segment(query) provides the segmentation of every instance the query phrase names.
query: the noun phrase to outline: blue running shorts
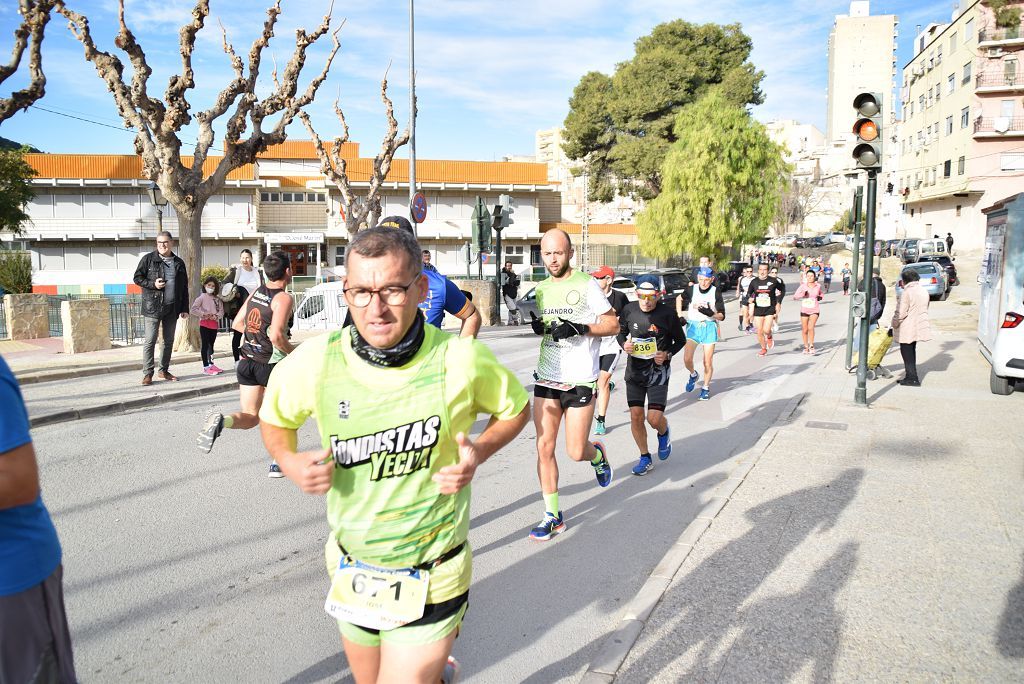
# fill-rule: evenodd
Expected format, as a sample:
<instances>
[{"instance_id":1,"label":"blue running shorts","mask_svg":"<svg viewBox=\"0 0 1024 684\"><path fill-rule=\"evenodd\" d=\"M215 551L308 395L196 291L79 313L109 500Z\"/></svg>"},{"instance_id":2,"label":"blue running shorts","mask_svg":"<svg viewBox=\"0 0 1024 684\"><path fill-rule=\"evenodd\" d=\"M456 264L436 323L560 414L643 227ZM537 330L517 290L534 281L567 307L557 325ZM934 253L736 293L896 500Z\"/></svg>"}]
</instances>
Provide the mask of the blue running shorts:
<instances>
[{"instance_id":1,"label":"blue running shorts","mask_svg":"<svg viewBox=\"0 0 1024 684\"><path fill-rule=\"evenodd\" d=\"M687 324L686 333L687 340L692 340L697 344L716 344L719 338L718 333L718 324L714 321L706 321L702 322L691 322Z\"/></svg>"}]
</instances>

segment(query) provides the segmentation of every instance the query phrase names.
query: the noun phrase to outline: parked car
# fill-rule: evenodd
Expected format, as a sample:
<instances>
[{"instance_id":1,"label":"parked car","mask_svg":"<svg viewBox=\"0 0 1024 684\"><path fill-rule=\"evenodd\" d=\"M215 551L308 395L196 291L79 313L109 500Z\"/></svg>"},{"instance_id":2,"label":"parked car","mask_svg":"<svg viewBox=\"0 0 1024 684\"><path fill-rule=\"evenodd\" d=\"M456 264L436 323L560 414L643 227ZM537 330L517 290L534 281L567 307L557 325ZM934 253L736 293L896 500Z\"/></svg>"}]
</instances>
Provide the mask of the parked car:
<instances>
[{"instance_id":1,"label":"parked car","mask_svg":"<svg viewBox=\"0 0 1024 684\"><path fill-rule=\"evenodd\" d=\"M907 239L904 238L897 241L893 251L892 255L902 260L902 258L906 245Z\"/></svg>"},{"instance_id":2,"label":"parked car","mask_svg":"<svg viewBox=\"0 0 1024 684\"><path fill-rule=\"evenodd\" d=\"M536 301L536 282L530 283L523 283L530 288L522 294L517 300L517 304L520 312L520 319L525 322L529 322L531 312L539 318L540 316ZM631 277L620 276L613 280L612 288L621 292L625 295L628 301L636 301L637 297L635 293L635 283Z\"/></svg>"},{"instance_id":3,"label":"parked car","mask_svg":"<svg viewBox=\"0 0 1024 684\"><path fill-rule=\"evenodd\" d=\"M797 248L803 248L807 247L807 238L799 237L795 238L793 246Z\"/></svg>"},{"instance_id":4,"label":"parked car","mask_svg":"<svg viewBox=\"0 0 1024 684\"><path fill-rule=\"evenodd\" d=\"M919 254L918 246L921 240L915 238L905 240L902 252L900 256L904 264L909 264L917 262Z\"/></svg>"},{"instance_id":5,"label":"parked car","mask_svg":"<svg viewBox=\"0 0 1024 684\"><path fill-rule=\"evenodd\" d=\"M947 289L951 289L955 285L959 284L957 271L952 259L948 256L926 255L919 258L918 262L934 262L940 264L945 270L947 278Z\"/></svg>"},{"instance_id":6,"label":"parked car","mask_svg":"<svg viewBox=\"0 0 1024 684\"><path fill-rule=\"evenodd\" d=\"M730 290L735 289L744 268L750 267L750 262L736 260L729 262L727 267L720 272L720 276L724 276L724 278L720 278L720 283L724 290Z\"/></svg>"},{"instance_id":7,"label":"parked car","mask_svg":"<svg viewBox=\"0 0 1024 684\"><path fill-rule=\"evenodd\" d=\"M916 262L904 266L915 270L919 274L921 286L928 292L931 299L945 300L948 295L949 288L947 284L945 271L940 264L932 262ZM903 282L901 278L896 284L896 291L897 297L902 296Z\"/></svg>"},{"instance_id":8,"label":"parked car","mask_svg":"<svg viewBox=\"0 0 1024 684\"><path fill-rule=\"evenodd\" d=\"M825 236L816 236L818 237L809 238L807 241L807 247L818 248L823 247L827 244Z\"/></svg>"},{"instance_id":9,"label":"parked car","mask_svg":"<svg viewBox=\"0 0 1024 684\"><path fill-rule=\"evenodd\" d=\"M689 269L685 270L679 269L658 269L643 274L657 277L659 282L658 288L661 293L660 300L663 302L674 303L676 297L682 294L685 290L689 281Z\"/></svg>"},{"instance_id":10,"label":"parked car","mask_svg":"<svg viewBox=\"0 0 1024 684\"><path fill-rule=\"evenodd\" d=\"M846 234L838 232L832 232L823 236L828 244L842 244L845 240Z\"/></svg>"},{"instance_id":11,"label":"parked car","mask_svg":"<svg viewBox=\"0 0 1024 684\"><path fill-rule=\"evenodd\" d=\"M900 240L891 239L893 240L887 240L883 245L883 249L882 256L896 256L896 251L895 251Z\"/></svg>"},{"instance_id":12,"label":"parked car","mask_svg":"<svg viewBox=\"0 0 1024 684\"><path fill-rule=\"evenodd\" d=\"M917 255L919 260L923 256L946 255L948 250L944 239L932 238L918 240L918 248Z\"/></svg>"}]
</instances>

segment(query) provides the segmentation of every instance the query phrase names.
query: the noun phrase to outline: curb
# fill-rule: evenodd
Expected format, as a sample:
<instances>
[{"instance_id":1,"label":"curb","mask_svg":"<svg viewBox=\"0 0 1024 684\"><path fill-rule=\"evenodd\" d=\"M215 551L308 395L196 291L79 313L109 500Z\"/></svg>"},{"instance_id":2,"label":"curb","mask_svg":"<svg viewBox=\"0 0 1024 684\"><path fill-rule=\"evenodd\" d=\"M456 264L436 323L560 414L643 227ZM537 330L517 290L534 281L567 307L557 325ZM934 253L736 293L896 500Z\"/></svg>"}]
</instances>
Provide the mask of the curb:
<instances>
[{"instance_id":1,"label":"curb","mask_svg":"<svg viewBox=\"0 0 1024 684\"><path fill-rule=\"evenodd\" d=\"M723 482L715 489L711 499L686 528L650 574L648 578L632 599L625 605L619 625L603 639L599 648L599 656L589 665L579 684L610 684L615 681L619 669L638 639L649 617L666 592L673 578L694 547L774 440L781 426L791 421L806 394L799 394L788 402L774 425L766 431L754 445L740 454L738 463Z\"/></svg>"},{"instance_id":2,"label":"curb","mask_svg":"<svg viewBox=\"0 0 1024 684\"><path fill-rule=\"evenodd\" d=\"M100 366L83 366L79 368L67 367L48 372L42 370L30 371L23 375L15 374L16 379L21 386L46 382L78 378L134 370L141 370L143 366L142 361L131 361L114 363ZM198 353L190 353L179 357L172 357L172 364L199 362L201 358ZM213 358L218 359L231 357L231 352L226 352L215 353Z\"/></svg>"},{"instance_id":3,"label":"curb","mask_svg":"<svg viewBox=\"0 0 1024 684\"><path fill-rule=\"evenodd\" d=\"M181 399L192 399L234 390L239 386L236 380L226 383L147 396L120 402L116 402L79 409L69 409L53 413L30 417L29 423L32 428L100 416L123 413L127 411L159 404L167 403Z\"/></svg>"}]
</instances>

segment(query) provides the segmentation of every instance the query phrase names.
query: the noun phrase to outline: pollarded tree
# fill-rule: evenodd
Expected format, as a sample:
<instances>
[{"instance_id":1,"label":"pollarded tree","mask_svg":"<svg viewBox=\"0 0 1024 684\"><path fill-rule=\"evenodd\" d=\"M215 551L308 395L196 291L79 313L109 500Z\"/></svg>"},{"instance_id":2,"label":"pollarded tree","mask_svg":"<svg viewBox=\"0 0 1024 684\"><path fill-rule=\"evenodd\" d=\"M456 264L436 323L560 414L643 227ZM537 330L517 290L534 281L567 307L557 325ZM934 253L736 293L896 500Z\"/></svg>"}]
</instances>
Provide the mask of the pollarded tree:
<instances>
[{"instance_id":1,"label":"pollarded tree","mask_svg":"<svg viewBox=\"0 0 1024 684\"><path fill-rule=\"evenodd\" d=\"M349 129L344 113L336 99L334 109L342 129L341 135L336 137L329 148L316 133L308 115L303 110L299 116L311 137L321 165L321 172L339 188L347 231L353 235L364 226L375 226L381 215L380 193L383 183L389 173L394 156L398 149L410 140L410 132L408 128L400 135L392 101L387 94L387 76L382 81L380 94L385 108L388 127L379 152L373 159L368 181L369 185L364 195L354 190L347 169L347 162L341 154L344 143L349 141Z\"/></svg>"},{"instance_id":2,"label":"pollarded tree","mask_svg":"<svg viewBox=\"0 0 1024 684\"><path fill-rule=\"evenodd\" d=\"M753 43L739 25L695 24L676 20L656 26L650 34L635 41L635 57L617 65L613 76L591 71L583 76L570 99L570 110L564 125L564 150L571 159L583 160L589 174L592 200L609 201L617 193L647 200L657 196L662 186L661 169L669 148L676 139L674 124L678 112L714 87L720 90L729 101L738 105L761 104L764 99L759 86L763 76L748 60Z\"/></svg>"},{"instance_id":3,"label":"pollarded tree","mask_svg":"<svg viewBox=\"0 0 1024 684\"><path fill-rule=\"evenodd\" d=\"M258 154L286 139L286 128L314 98L340 45L335 32L331 33L333 44L322 70L299 92L298 81L306 60L306 50L331 30L330 10L312 32L297 29L293 54L281 74L273 70L273 90L263 98L256 94L264 50L270 42L281 11L281 0L276 0L268 10L261 34L252 43L246 64L223 34L222 47L232 66L234 78L219 92L210 108L195 112L186 95L195 85L192 57L198 33L203 29L210 10L210 0L197 0L192 12L192 21L179 30L180 73L172 76L162 98L148 93L151 71L146 54L125 22L124 0L119 0L119 30L114 43L127 55L131 66L130 81L124 73L124 64L115 55L98 49L93 40L87 18L62 6L57 10L68 19L71 31L84 46L85 58L92 63L105 83L126 126L136 131L135 149L142 159L144 176L157 183L178 216L180 254L188 268L190 292L199 292L202 257L201 228L202 213L210 197L221 189L230 171L254 162ZM192 157L182 157L180 131L195 120L199 129ZM198 328L194 324L180 327L175 348L198 348ZM222 156L214 156L214 121L226 114ZM182 329L188 329L187 343L182 337Z\"/></svg>"},{"instance_id":4,"label":"pollarded tree","mask_svg":"<svg viewBox=\"0 0 1024 684\"><path fill-rule=\"evenodd\" d=\"M713 90L698 101L679 112L674 131L677 139L669 151L662 169L663 186L661 192L636 218L641 252L653 257L667 258L679 255L710 255L717 260L723 256L723 244L741 245L761 238L774 218L789 172L780 147L770 139L764 127L750 116L746 109L730 102L729 98L717 90Z\"/></svg>"},{"instance_id":5,"label":"pollarded tree","mask_svg":"<svg viewBox=\"0 0 1024 684\"><path fill-rule=\"evenodd\" d=\"M14 115L17 111L26 109L44 96L46 80L42 65L42 44L46 26L50 19L53 7L63 4L58 0L19 0L19 13L22 18L20 23L14 32L14 42L10 61L5 65L0 65L0 85L18 71L26 51L28 51L28 85L4 98L0 97L0 123Z\"/></svg>"}]
</instances>

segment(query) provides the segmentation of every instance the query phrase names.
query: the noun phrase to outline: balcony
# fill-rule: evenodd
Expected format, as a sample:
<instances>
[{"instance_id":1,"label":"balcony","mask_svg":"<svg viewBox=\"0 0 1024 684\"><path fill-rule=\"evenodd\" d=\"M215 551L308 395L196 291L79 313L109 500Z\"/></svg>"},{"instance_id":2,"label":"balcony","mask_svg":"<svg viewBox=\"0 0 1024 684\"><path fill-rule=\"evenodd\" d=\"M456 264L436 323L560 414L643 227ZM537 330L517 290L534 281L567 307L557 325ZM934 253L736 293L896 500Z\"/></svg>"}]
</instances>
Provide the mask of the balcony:
<instances>
[{"instance_id":1,"label":"balcony","mask_svg":"<svg viewBox=\"0 0 1024 684\"><path fill-rule=\"evenodd\" d=\"M975 120L974 129L974 138L999 138L1024 137L1024 116L1018 117L980 117Z\"/></svg>"},{"instance_id":2,"label":"balcony","mask_svg":"<svg viewBox=\"0 0 1024 684\"><path fill-rule=\"evenodd\" d=\"M980 72L976 80L976 94L995 93L1003 93L1024 92L1024 74L1013 72L1008 73L1004 71Z\"/></svg>"},{"instance_id":3,"label":"balcony","mask_svg":"<svg viewBox=\"0 0 1024 684\"><path fill-rule=\"evenodd\" d=\"M1019 25L1014 27L983 28L979 32L979 48L1000 47L1011 47L1024 46L1024 33Z\"/></svg>"}]
</instances>

